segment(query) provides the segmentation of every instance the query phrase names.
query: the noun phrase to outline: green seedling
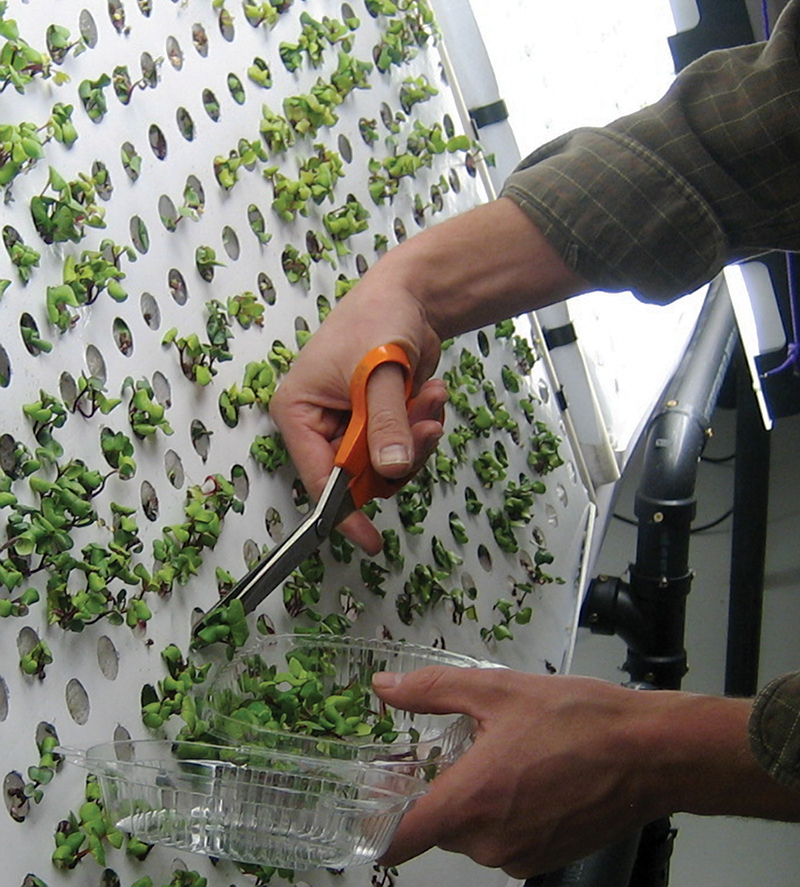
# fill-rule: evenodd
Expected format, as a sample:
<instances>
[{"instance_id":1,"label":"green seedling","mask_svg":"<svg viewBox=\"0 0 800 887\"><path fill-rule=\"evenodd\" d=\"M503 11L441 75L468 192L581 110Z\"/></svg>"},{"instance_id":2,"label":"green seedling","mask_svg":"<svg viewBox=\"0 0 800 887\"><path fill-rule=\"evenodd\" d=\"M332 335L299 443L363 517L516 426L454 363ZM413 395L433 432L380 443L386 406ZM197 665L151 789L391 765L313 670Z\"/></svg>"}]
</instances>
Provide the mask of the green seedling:
<instances>
[{"instance_id":1,"label":"green seedling","mask_svg":"<svg viewBox=\"0 0 800 887\"><path fill-rule=\"evenodd\" d=\"M35 49L20 37L19 29L16 21L6 17L7 2L0 3L0 36L5 41L0 49L0 95L10 84L19 94L24 94L26 87L37 77L44 79L52 77L54 84L61 85L69 79L65 73L52 71L50 56Z\"/></svg>"},{"instance_id":2,"label":"green seedling","mask_svg":"<svg viewBox=\"0 0 800 887\"><path fill-rule=\"evenodd\" d=\"M254 28L263 25L268 28L273 28L278 21L281 14L287 11L292 6L293 0L269 0L261 3L250 0L244 0L243 5L244 12L248 21Z\"/></svg>"},{"instance_id":3,"label":"green seedling","mask_svg":"<svg viewBox=\"0 0 800 887\"><path fill-rule=\"evenodd\" d=\"M97 194L93 177L80 173L77 180L68 183L51 165L47 184L42 194L32 197L30 205L34 224L39 234L46 243L71 241L77 243L84 237L86 227L105 228L105 210L97 204ZM54 194L46 194L47 190L51 190Z\"/></svg>"},{"instance_id":4,"label":"green seedling","mask_svg":"<svg viewBox=\"0 0 800 887\"><path fill-rule=\"evenodd\" d=\"M528 465L540 475L544 475L563 465L564 461L559 452L560 438L543 423L535 420L534 425L535 433L530 436L530 450L527 457Z\"/></svg>"},{"instance_id":5,"label":"green seedling","mask_svg":"<svg viewBox=\"0 0 800 887\"><path fill-rule=\"evenodd\" d=\"M3 237L11 262L16 266L20 280L24 283L28 283L31 277L32 269L39 266L41 254L32 247L26 245L13 229L5 228Z\"/></svg>"},{"instance_id":6,"label":"green seedling","mask_svg":"<svg viewBox=\"0 0 800 887\"><path fill-rule=\"evenodd\" d=\"M182 738L190 738L201 735L207 731L207 725L198 718L193 692L195 688L206 680L211 663L198 666L185 659L177 646L171 644L162 651L161 657L167 669L168 675L159 682L157 687L147 684L143 687L141 695L142 722L150 729L158 729L174 715L179 715L185 723L181 733Z\"/></svg>"},{"instance_id":7,"label":"green seedling","mask_svg":"<svg viewBox=\"0 0 800 887\"><path fill-rule=\"evenodd\" d=\"M273 82L270 68L267 62L257 56L247 70L248 78L257 85L263 88L270 88Z\"/></svg>"},{"instance_id":8,"label":"green seedling","mask_svg":"<svg viewBox=\"0 0 800 887\"><path fill-rule=\"evenodd\" d=\"M103 454L110 466L117 471L119 477L124 480L134 476L136 469L136 464L134 458L134 447L129 438L122 432L114 432L107 428L101 432L100 442Z\"/></svg>"},{"instance_id":9,"label":"green seedling","mask_svg":"<svg viewBox=\"0 0 800 887\"><path fill-rule=\"evenodd\" d=\"M78 94L89 118L95 123L99 123L107 112L107 102L104 91L113 82L107 74L103 74L95 80L86 79L81 82L78 89Z\"/></svg>"},{"instance_id":10,"label":"green seedling","mask_svg":"<svg viewBox=\"0 0 800 887\"><path fill-rule=\"evenodd\" d=\"M262 113L258 131L272 154L284 154L294 143L295 139L294 130L285 117L274 113L265 103L262 107Z\"/></svg>"},{"instance_id":11,"label":"green seedling","mask_svg":"<svg viewBox=\"0 0 800 887\"><path fill-rule=\"evenodd\" d=\"M396 530L390 528L382 531L382 536L383 540L382 551L387 563L398 569L402 569L405 563L405 559L402 553L400 538Z\"/></svg>"},{"instance_id":12,"label":"green seedling","mask_svg":"<svg viewBox=\"0 0 800 887\"><path fill-rule=\"evenodd\" d=\"M174 344L178 352L181 369L187 378L204 386L208 384L217 372L216 363L232 360L232 354L229 349L229 341L231 336L230 321L223 305L216 300L208 300L207 305L209 312L206 328L209 342L201 342L196 333L180 338L175 327L168 330L162 339L162 345Z\"/></svg>"},{"instance_id":13,"label":"green seedling","mask_svg":"<svg viewBox=\"0 0 800 887\"><path fill-rule=\"evenodd\" d=\"M89 306L105 291L116 303L126 301L128 294L121 282L126 276L119 266L124 255L131 261L136 261L136 254L132 247L120 247L107 238L100 245L100 251L84 250L78 258L67 256L64 261L62 273L63 284L47 287L46 302L49 320L63 333L76 322L78 316L68 309Z\"/></svg>"},{"instance_id":14,"label":"green seedling","mask_svg":"<svg viewBox=\"0 0 800 887\"><path fill-rule=\"evenodd\" d=\"M365 231L368 226L369 213L358 200L352 196L342 207L323 215L323 223L326 230L333 240L338 257L347 256L350 252L347 242L352 235Z\"/></svg>"},{"instance_id":15,"label":"green seedling","mask_svg":"<svg viewBox=\"0 0 800 887\"><path fill-rule=\"evenodd\" d=\"M106 850L107 846L119 849L125 844L125 837L110 820L103 807L100 790L95 777L89 776L86 781L85 800L77 813L70 813L68 819L60 821L55 834L55 849L51 858L53 866L59 870L72 870L86 857L91 855L100 866L106 866Z\"/></svg>"},{"instance_id":16,"label":"green seedling","mask_svg":"<svg viewBox=\"0 0 800 887\"><path fill-rule=\"evenodd\" d=\"M326 128L334 126L339 119L334 109L342 102L342 97L333 85L319 78L309 93L287 97L282 104L285 117L296 134L304 136L316 137L320 128Z\"/></svg>"},{"instance_id":17,"label":"green seedling","mask_svg":"<svg viewBox=\"0 0 800 887\"><path fill-rule=\"evenodd\" d=\"M226 304L227 313L231 320L235 319L242 328L246 330L253 326L263 327L265 307L258 299L253 292L245 291L246 292L229 297Z\"/></svg>"},{"instance_id":18,"label":"green seedling","mask_svg":"<svg viewBox=\"0 0 800 887\"><path fill-rule=\"evenodd\" d=\"M289 463L289 455L281 436L276 432L266 435L256 437L250 448L250 453L270 474Z\"/></svg>"},{"instance_id":19,"label":"green seedling","mask_svg":"<svg viewBox=\"0 0 800 887\"><path fill-rule=\"evenodd\" d=\"M281 261L282 267L287 278L290 283L303 283L307 286L310 286L310 271L312 260L309 254L302 254L291 244L287 244L281 256Z\"/></svg>"},{"instance_id":20,"label":"green seedling","mask_svg":"<svg viewBox=\"0 0 800 887\"><path fill-rule=\"evenodd\" d=\"M26 675L37 678L41 681L45 680L47 666L53 663L53 655L47 643L43 640L39 640L28 652L21 656L20 661L20 669Z\"/></svg>"},{"instance_id":21,"label":"green seedling","mask_svg":"<svg viewBox=\"0 0 800 887\"><path fill-rule=\"evenodd\" d=\"M152 437L159 431L166 435L170 435L174 432L165 416L165 407L156 400L152 387L146 379L134 381L131 377L127 377L123 383L122 394L130 390L131 394L128 411L130 424L135 435L140 438Z\"/></svg>"},{"instance_id":22,"label":"green seedling","mask_svg":"<svg viewBox=\"0 0 800 887\"><path fill-rule=\"evenodd\" d=\"M46 45L49 54L55 64L62 64L70 52L76 57L86 50L86 44L82 37L73 39L68 28L55 24L49 24L46 33Z\"/></svg>"},{"instance_id":23,"label":"green seedling","mask_svg":"<svg viewBox=\"0 0 800 887\"><path fill-rule=\"evenodd\" d=\"M400 100L401 106L406 114L410 113L411 109L416 105L422 102L428 101L431 97L438 94L438 90L431 84L424 75L414 78L407 78L403 80L400 89Z\"/></svg>"},{"instance_id":24,"label":"green seedling","mask_svg":"<svg viewBox=\"0 0 800 887\"><path fill-rule=\"evenodd\" d=\"M371 63L359 60L353 57L346 52L340 52L338 56L337 67L331 76L331 83L343 100L355 89L366 89L370 88L368 77L373 67Z\"/></svg>"},{"instance_id":25,"label":"green seedling","mask_svg":"<svg viewBox=\"0 0 800 887\"><path fill-rule=\"evenodd\" d=\"M215 267L224 267L223 263L217 261L215 251L211 246L201 245L195 249L195 263L198 271L203 280L210 282L213 280Z\"/></svg>"}]
</instances>

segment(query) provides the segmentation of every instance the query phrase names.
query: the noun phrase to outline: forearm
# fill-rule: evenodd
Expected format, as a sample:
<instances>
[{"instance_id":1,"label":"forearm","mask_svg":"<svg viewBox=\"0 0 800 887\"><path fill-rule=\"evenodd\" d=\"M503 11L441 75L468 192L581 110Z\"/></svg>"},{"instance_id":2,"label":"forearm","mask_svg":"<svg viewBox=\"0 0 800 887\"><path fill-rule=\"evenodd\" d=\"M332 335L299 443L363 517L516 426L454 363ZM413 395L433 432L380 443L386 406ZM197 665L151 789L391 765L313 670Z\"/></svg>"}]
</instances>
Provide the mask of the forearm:
<instances>
[{"instance_id":1,"label":"forearm","mask_svg":"<svg viewBox=\"0 0 800 887\"><path fill-rule=\"evenodd\" d=\"M631 734L646 785L645 796L650 798L654 815L686 812L703 815L728 815L800 822L800 792L783 787L762 768L751 751L748 730L752 700L707 696L659 691L648 698L641 714L641 729Z\"/></svg>"},{"instance_id":2,"label":"forearm","mask_svg":"<svg viewBox=\"0 0 800 887\"><path fill-rule=\"evenodd\" d=\"M430 325L442 339L538 308L588 289L586 282L568 267L530 219L513 201L501 198L426 230L391 250L368 274L371 293L381 293L402 288L419 302Z\"/></svg>"}]
</instances>

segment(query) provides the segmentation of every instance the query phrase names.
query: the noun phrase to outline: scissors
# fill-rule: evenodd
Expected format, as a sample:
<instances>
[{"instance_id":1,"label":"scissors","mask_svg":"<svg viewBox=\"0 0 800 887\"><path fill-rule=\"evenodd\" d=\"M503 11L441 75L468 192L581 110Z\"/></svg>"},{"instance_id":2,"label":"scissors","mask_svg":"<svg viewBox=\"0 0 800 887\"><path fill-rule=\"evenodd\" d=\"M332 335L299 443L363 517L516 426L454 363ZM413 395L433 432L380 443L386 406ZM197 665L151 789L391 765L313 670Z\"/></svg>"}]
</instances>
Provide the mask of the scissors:
<instances>
[{"instance_id":1,"label":"scissors","mask_svg":"<svg viewBox=\"0 0 800 887\"><path fill-rule=\"evenodd\" d=\"M403 368L405 377L405 394L407 409L411 402L412 374L410 362L403 348L395 344L387 344L374 348L358 364L351 380L350 393L352 410L350 420L335 457L333 470L315 507L298 527L260 561L222 598L196 622L192 630L194 639L206 625L209 617L236 599L241 601L247 615L304 561L314 552L344 518L374 498L388 498L400 488L408 478L390 480L377 473L371 465L367 441L367 382L376 368L387 363L397 363Z\"/></svg>"}]
</instances>

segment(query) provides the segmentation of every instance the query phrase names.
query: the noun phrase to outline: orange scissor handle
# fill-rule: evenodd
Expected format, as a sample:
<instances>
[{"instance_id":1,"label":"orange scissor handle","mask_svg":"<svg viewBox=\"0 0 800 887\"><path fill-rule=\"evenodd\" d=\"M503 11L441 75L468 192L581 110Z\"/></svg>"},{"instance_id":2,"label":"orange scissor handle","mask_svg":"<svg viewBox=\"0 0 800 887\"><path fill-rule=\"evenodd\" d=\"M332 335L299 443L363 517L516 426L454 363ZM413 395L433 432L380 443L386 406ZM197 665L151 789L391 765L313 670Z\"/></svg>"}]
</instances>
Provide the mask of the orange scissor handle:
<instances>
[{"instance_id":1,"label":"orange scissor handle","mask_svg":"<svg viewBox=\"0 0 800 887\"><path fill-rule=\"evenodd\" d=\"M349 488L354 503L357 509L375 497L388 498L404 484L406 479L392 480L383 477L373 468L370 458L367 439L367 401L366 396L368 380L376 368L387 363L397 363L404 369L406 405L410 405L413 380L410 362L404 348L392 343L373 348L358 364L351 381L350 392L352 411L351 418L335 458L335 465L344 469L352 478Z\"/></svg>"}]
</instances>

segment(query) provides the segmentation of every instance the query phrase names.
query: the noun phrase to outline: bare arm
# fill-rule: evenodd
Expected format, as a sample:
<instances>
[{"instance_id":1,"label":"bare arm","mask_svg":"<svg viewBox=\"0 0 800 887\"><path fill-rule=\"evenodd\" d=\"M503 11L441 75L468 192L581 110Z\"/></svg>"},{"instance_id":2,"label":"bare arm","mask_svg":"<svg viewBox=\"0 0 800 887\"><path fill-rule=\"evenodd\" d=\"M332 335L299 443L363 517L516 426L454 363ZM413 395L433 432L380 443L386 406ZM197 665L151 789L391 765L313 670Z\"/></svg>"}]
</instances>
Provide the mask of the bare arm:
<instances>
[{"instance_id":1,"label":"bare arm","mask_svg":"<svg viewBox=\"0 0 800 887\"><path fill-rule=\"evenodd\" d=\"M349 410L349 382L357 362L372 348L391 341L403 345L412 361L419 397L410 424L406 416L400 380L395 367L382 368L369 383L370 447L375 468L390 477L403 477L427 458L442 432L441 411L447 397L440 382L426 383L437 367L441 339L557 301L587 288L582 279L568 268L521 209L512 201L502 198L424 231L388 252L340 302L304 348L277 392L270 408L304 483L314 497L320 493L332 465L333 456ZM370 552L378 549L380 537L363 516L354 515L346 527L350 535Z\"/></svg>"},{"instance_id":2,"label":"bare arm","mask_svg":"<svg viewBox=\"0 0 800 887\"><path fill-rule=\"evenodd\" d=\"M656 818L676 812L746 816L791 821L800 821L800 793L782 787L761 769L748 748L748 719L753 701L666 691L640 691L589 678L528 675L509 670L471 670L428 668L406 675L377 675L375 688L389 704L416 711L469 713L479 722L476 743L458 762L435 779L431 789L404 818L383 863L396 865L435 846L468 855L481 864L502 868L513 877L523 878L556 869L622 837Z\"/></svg>"}]
</instances>

